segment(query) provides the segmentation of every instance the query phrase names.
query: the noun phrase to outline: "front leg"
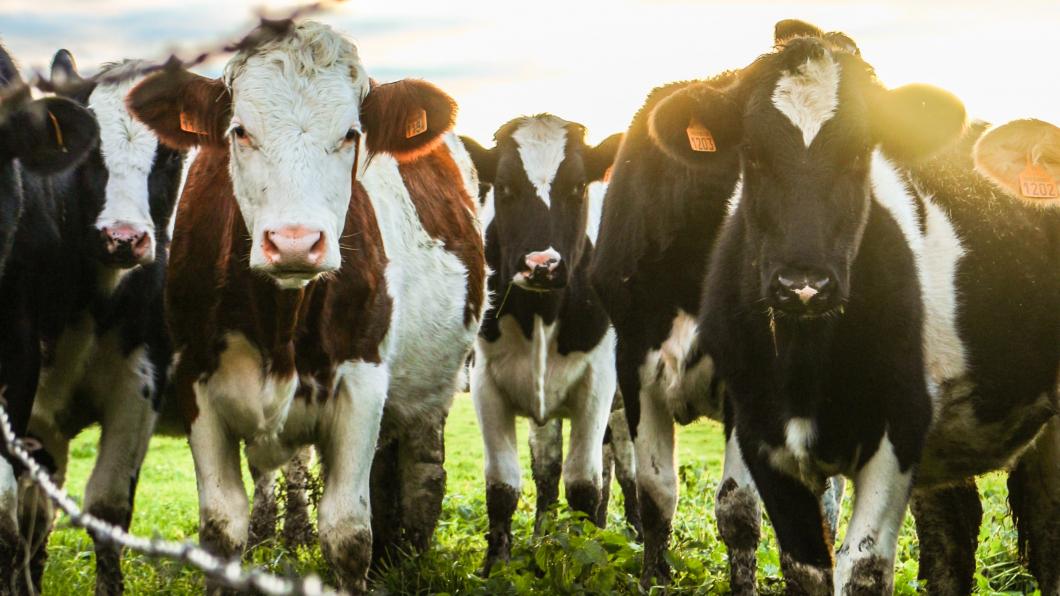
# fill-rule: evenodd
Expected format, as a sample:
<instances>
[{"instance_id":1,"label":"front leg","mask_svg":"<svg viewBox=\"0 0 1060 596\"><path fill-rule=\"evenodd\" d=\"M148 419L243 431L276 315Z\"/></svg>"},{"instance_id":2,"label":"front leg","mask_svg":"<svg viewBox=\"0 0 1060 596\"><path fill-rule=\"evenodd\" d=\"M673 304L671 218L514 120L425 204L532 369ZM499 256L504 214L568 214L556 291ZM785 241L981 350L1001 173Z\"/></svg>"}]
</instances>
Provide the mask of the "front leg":
<instances>
[{"instance_id":1,"label":"front leg","mask_svg":"<svg viewBox=\"0 0 1060 596\"><path fill-rule=\"evenodd\" d=\"M893 575L898 537L912 488L913 467L902 470L893 445L885 433L876 451L854 476L854 507L843 544L838 553L835 574L835 583L838 593L856 595L893 594Z\"/></svg>"},{"instance_id":2,"label":"front leg","mask_svg":"<svg viewBox=\"0 0 1060 596\"><path fill-rule=\"evenodd\" d=\"M444 434L449 402L445 402L444 407L431 413L429 417L415 425L407 425L403 436L399 441L399 453L401 488L401 525L405 540L416 551L424 553L427 549L441 513L446 484Z\"/></svg>"},{"instance_id":3,"label":"front leg","mask_svg":"<svg viewBox=\"0 0 1060 596\"><path fill-rule=\"evenodd\" d=\"M636 487L636 469L634 445L629 433L629 429L625 414L625 410L621 405L621 396L617 394L615 400L620 405L617 409L613 406L609 421L609 425L615 474L623 495L623 503L625 516L628 523L634 530L638 541L643 541L643 533Z\"/></svg>"},{"instance_id":4,"label":"front leg","mask_svg":"<svg viewBox=\"0 0 1060 596\"><path fill-rule=\"evenodd\" d=\"M727 434L722 477L716 496L715 511L719 534L728 549L730 588L733 594L753 596L756 592L756 552L760 538L761 516L758 493L739 447L735 429L726 429Z\"/></svg>"},{"instance_id":5,"label":"front leg","mask_svg":"<svg viewBox=\"0 0 1060 596\"><path fill-rule=\"evenodd\" d=\"M639 392L640 398L640 418L634 441L639 505L644 534L644 560L641 578L641 586L646 589L653 585L667 585L670 580L670 568L665 558L670 542L672 520L675 512L678 493L675 459L675 444L674 423L661 388L656 385L650 385Z\"/></svg>"},{"instance_id":6,"label":"front leg","mask_svg":"<svg viewBox=\"0 0 1060 596\"><path fill-rule=\"evenodd\" d=\"M582 382L572 389L568 398L572 410L570 438L570 451L565 462L563 472L567 503L573 510L584 512L597 526L604 527L607 518L599 510L602 499L603 483L603 444L616 387L616 378L610 357L604 361L591 364ZM605 351L606 356L610 356L611 351Z\"/></svg>"},{"instance_id":7,"label":"front leg","mask_svg":"<svg viewBox=\"0 0 1060 596\"><path fill-rule=\"evenodd\" d=\"M552 505L558 501L560 479L562 471L562 454L563 448L562 419L555 418L540 426L530 418L528 422L532 473L536 489L535 535L540 533L542 522Z\"/></svg>"},{"instance_id":8,"label":"front leg","mask_svg":"<svg viewBox=\"0 0 1060 596\"><path fill-rule=\"evenodd\" d=\"M367 586L367 574L372 558L372 544L370 492L370 476L390 380L388 368L384 365L361 362L341 364L337 391L323 408L318 448L323 463L324 487L318 510L318 529L323 553L338 579L340 587L354 593L365 593Z\"/></svg>"},{"instance_id":9,"label":"front leg","mask_svg":"<svg viewBox=\"0 0 1060 596\"><path fill-rule=\"evenodd\" d=\"M241 476L239 438L232 435L212 405L208 395L201 383L195 383L195 398L199 412L190 426L189 441L194 461L199 498L200 522L200 544L212 553L223 558L240 558L248 536L249 516L249 504ZM208 582L207 593L221 593L221 587Z\"/></svg>"},{"instance_id":10,"label":"front leg","mask_svg":"<svg viewBox=\"0 0 1060 596\"><path fill-rule=\"evenodd\" d=\"M499 562L506 563L510 558L512 537L511 532L511 519L518 503L521 485L521 472L516 443L515 416L505 396L493 380L485 366L484 358L476 358L471 384L473 398L484 442L485 454L486 501L489 524L487 539L487 552L480 574L487 577L493 566Z\"/></svg>"},{"instance_id":11,"label":"front leg","mask_svg":"<svg viewBox=\"0 0 1060 596\"><path fill-rule=\"evenodd\" d=\"M954 596L970 594L974 585L975 555L983 512L975 480L971 478L954 485L934 488L917 488L912 492L911 508L915 521L920 549L918 578L925 581L931 593L942 596Z\"/></svg>"},{"instance_id":12,"label":"front leg","mask_svg":"<svg viewBox=\"0 0 1060 596\"><path fill-rule=\"evenodd\" d=\"M308 495L310 482L312 477L312 448L307 446L297 451L294 456L283 469L285 490L283 532L283 542L289 548L294 548L300 546L307 546L313 543L315 539L314 530L310 516Z\"/></svg>"}]
</instances>

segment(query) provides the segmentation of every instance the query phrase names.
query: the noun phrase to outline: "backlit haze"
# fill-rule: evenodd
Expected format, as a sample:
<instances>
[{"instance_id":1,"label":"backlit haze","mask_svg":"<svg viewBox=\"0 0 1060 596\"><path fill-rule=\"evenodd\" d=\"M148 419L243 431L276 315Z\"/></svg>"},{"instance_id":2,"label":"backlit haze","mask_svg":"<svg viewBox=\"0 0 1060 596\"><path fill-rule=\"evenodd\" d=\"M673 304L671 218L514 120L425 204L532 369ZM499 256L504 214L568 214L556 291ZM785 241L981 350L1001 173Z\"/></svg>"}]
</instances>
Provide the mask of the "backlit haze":
<instances>
[{"instance_id":1,"label":"backlit haze","mask_svg":"<svg viewBox=\"0 0 1060 596\"><path fill-rule=\"evenodd\" d=\"M651 88L673 80L699 78L746 64L771 47L773 23L782 18L798 18L851 35L887 86L923 81L948 89L965 101L971 116L998 122L1032 116L1060 123L1060 73L1052 66L1060 55L1060 1L961 2L903 1L877 2L821 2L551 1L515 2L476 0L353 0L312 17L331 24L354 40L371 76L382 82L408 77L428 79L454 96L461 106L457 129L486 141L500 124L515 116L547 111L587 125L593 142L625 128ZM0 37L25 72L46 67L57 48L71 49L83 73L93 73L101 63L125 58L161 59L174 49L187 58L203 45L243 35L255 21L254 10L263 6L277 14L292 2L169 0L5 0L0 7ZM223 62L215 61L199 69L203 74L218 75Z\"/></svg>"}]
</instances>

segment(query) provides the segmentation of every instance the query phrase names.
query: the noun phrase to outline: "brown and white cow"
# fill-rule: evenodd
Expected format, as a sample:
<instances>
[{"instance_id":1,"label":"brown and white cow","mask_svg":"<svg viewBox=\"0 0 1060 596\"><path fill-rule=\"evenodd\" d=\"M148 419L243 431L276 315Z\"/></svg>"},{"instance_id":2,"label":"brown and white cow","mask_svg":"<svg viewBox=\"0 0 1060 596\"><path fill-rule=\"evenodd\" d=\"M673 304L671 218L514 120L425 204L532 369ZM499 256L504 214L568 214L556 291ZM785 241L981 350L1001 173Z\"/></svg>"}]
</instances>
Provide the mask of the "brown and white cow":
<instances>
[{"instance_id":1,"label":"brown and white cow","mask_svg":"<svg viewBox=\"0 0 1060 596\"><path fill-rule=\"evenodd\" d=\"M280 467L302 445L315 444L323 464L324 491L318 507L318 528L323 551L344 588L363 591L372 554L373 520L389 546L401 540L425 548L440 512L445 480L442 430L455 385L481 318L485 292L483 249L471 199L477 186L466 154L455 136L446 135L456 112L452 99L426 82L406 80L380 86L369 80L353 44L325 25L305 22L284 37L234 55L220 80L207 79L182 70L165 71L141 83L128 97L133 111L173 147L199 146L177 214L167 292L167 315L179 360L174 373L175 394L189 428L200 497L200 541L224 556L239 553L248 537L248 505L239 467L239 442L246 441L249 462L260 469ZM378 441L380 457L372 470Z\"/></svg>"}]
</instances>

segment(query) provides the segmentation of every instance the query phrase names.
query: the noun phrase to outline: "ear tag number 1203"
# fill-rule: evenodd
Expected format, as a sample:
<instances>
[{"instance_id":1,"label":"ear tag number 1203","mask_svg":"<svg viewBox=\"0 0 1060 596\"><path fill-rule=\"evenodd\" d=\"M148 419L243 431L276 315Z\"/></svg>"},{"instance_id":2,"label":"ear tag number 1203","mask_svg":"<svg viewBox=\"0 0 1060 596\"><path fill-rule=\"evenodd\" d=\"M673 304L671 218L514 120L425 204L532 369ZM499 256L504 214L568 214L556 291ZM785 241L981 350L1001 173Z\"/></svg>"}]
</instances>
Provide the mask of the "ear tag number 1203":
<instances>
[{"instance_id":1,"label":"ear tag number 1203","mask_svg":"<svg viewBox=\"0 0 1060 596\"><path fill-rule=\"evenodd\" d=\"M690 147L694 152L716 152L717 148L713 137L710 130L694 120L689 123L686 131Z\"/></svg>"}]
</instances>

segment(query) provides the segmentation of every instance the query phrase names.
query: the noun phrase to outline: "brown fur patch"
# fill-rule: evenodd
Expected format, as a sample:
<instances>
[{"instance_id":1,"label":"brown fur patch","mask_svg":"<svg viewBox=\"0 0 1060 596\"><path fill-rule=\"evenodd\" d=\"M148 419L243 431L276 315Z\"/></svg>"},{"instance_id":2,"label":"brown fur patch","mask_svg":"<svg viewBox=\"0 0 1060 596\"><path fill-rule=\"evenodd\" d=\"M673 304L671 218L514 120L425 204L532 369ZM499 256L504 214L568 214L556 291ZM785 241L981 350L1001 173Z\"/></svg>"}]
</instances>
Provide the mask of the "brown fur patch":
<instances>
[{"instance_id":1,"label":"brown fur patch","mask_svg":"<svg viewBox=\"0 0 1060 596\"><path fill-rule=\"evenodd\" d=\"M485 297L485 266L483 240L476 226L474 200L467 193L458 167L447 150L443 148L437 148L425 157L414 162L400 164L399 168L404 182L414 203L422 225L430 236L443 242L446 250L456 255L467 269L467 294L464 316L464 324L469 325L479 317Z\"/></svg>"},{"instance_id":2,"label":"brown fur patch","mask_svg":"<svg viewBox=\"0 0 1060 596\"><path fill-rule=\"evenodd\" d=\"M361 107L361 118L366 134L366 145L371 154L383 152L393 155L399 162L407 162L415 160L434 151L443 141L442 134L450 130L455 122L457 108L454 100L440 89L424 81L408 79L386 84L374 84ZM426 112L426 131L407 138L406 123L421 110Z\"/></svg>"},{"instance_id":3,"label":"brown fur patch","mask_svg":"<svg viewBox=\"0 0 1060 596\"><path fill-rule=\"evenodd\" d=\"M795 561L789 554L781 552L781 566L786 586L786 593L790 596L831 596L833 592L833 579L831 567L820 567Z\"/></svg>"},{"instance_id":4,"label":"brown fur patch","mask_svg":"<svg viewBox=\"0 0 1060 596\"><path fill-rule=\"evenodd\" d=\"M197 146L227 147L226 131L231 119L231 96L221 79L209 79L182 69L162 71L148 77L133 88L126 98L127 105L132 114L153 130L165 144L178 149L186 149Z\"/></svg>"}]
</instances>

